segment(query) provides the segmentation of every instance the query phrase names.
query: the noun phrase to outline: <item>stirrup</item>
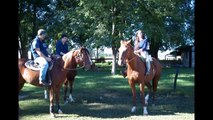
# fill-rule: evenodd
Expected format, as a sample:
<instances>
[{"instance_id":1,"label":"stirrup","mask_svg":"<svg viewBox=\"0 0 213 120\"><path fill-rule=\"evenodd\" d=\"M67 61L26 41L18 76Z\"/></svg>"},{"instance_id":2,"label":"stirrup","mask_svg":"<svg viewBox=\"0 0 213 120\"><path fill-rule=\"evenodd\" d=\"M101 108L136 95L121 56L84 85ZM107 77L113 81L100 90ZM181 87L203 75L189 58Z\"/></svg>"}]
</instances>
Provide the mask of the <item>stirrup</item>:
<instances>
[{"instance_id":1,"label":"stirrup","mask_svg":"<svg viewBox=\"0 0 213 120\"><path fill-rule=\"evenodd\" d=\"M50 61L48 71L51 71L53 67L53 63L51 62Z\"/></svg>"},{"instance_id":2,"label":"stirrup","mask_svg":"<svg viewBox=\"0 0 213 120\"><path fill-rule=\"evenodd\" d=\"M150 73L150 70L149 72L146 72L145 74L147 77Z\"/></svg>"},{"instance_id":3,"label":"stirrup","mask_svg":"<svg viewBox=\"0 0 213 120\"><path fill-rule=\"evenodd\" d=\"M43 80L42 80L38 82L40 83L38 84L45 85L43 86L48 87L50 85L47 83Z\"/></svg>"},{"instance_id":4,"label":"stirrup","mask_svg":"<svg viewBox=\"0 0 213 120\"><path fill-rule=\"evenodd\" d=\"M52 81L50 80L48 80L49 87L51 84L52 86Z\"/></svg>"}]
</instances>

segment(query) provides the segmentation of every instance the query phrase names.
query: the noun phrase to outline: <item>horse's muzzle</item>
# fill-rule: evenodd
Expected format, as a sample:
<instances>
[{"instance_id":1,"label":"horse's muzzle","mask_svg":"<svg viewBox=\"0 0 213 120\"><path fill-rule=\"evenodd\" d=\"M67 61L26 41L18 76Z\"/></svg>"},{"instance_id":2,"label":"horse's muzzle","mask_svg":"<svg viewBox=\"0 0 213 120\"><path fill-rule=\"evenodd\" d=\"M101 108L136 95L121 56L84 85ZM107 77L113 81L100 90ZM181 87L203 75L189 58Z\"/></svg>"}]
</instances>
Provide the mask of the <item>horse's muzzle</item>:
<instances>
[{"instance_id":1,"label":"horse's muzzle","mask_svg":"<svg viewBox=\"0 0 213 120\"><path fill-rule=\"evenodd\" d=\"M120 66L124 66L124 62L122 60L118 60L118 65Z\"/></svg>"}]
</instances>

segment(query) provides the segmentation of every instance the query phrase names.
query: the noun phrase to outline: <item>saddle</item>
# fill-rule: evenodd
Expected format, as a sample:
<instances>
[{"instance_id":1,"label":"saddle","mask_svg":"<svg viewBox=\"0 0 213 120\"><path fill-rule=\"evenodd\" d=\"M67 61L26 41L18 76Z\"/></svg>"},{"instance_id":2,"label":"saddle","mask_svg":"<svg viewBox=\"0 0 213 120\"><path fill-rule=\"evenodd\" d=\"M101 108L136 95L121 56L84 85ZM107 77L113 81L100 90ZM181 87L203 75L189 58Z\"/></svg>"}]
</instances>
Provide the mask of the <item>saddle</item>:
<instances>
[{"instance_id":1,"label":"saddle","mask_svg":"<svg viewBox=\"0 0 213 120\"><path fill-rule=\"evenodd\" d=\"M143 62L145 63L146 62L146 58L145 58L142 56L137 54L142 61ZM149 59L150 63L152 63L152 58L150 54L147 59Z\"/></svg>"},{"instance_id":2,"label":"saddle","mask_svg":"<svg viewBox=\"0 0 213 120\"><path fill-rule=\"evenodd\" d=\"M141 60L145 65L146 63L146 59L148 59L150 62L150 68L151 70L151 66L155 65L153 63L153 61L151 55L150 55L146 58L142 57L144 56L138 55ZM152 68L153 71L153 74L155 74L155 70L153 66L153 70ZM147 68L146 64L145 66Z\"/></svg>"},{"instance_id":3,"label":"saddle","mask_svg":"<svg viewBox=\"0 0 213 120\"><path fill-rule=\"evenodd\" d=\"M37 63L36 63L32 60L28 60L25 64L26 67L32 70L33 70L37 71L41 69L40 65ZM51 77L49 71L51 71L53 67L53 63L51 61L49 64L49 68L46 75L46 79L50 86L52 83Z\"/></svg>"},{"instance_id":4,"label":"saddle","mask_svg":"<svg viewBox=\"0 0 213 120\"><path fill-rule=\"evenodd\" d=\"M41 69L40 65L32 60L28 60L25 64L26 67L32 70L33 70L37 71ZM49 67L48 71L50 71L53 67L53 65L51 61L49 64Z\"/></svg>"}]
</instances>

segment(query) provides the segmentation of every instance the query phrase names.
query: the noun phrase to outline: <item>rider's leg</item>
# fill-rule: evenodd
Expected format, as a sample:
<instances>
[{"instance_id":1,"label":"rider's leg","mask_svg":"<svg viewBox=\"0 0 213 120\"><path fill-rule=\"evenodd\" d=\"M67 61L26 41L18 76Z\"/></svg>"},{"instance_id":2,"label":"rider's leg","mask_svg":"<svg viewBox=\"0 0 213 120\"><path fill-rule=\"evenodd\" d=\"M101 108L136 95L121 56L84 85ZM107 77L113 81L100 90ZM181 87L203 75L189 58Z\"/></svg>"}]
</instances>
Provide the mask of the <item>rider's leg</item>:
<instances>
[{"instance_id":1,"label":"rider's leg","mask_svg":"<svg viewBox=\"0 0 213 120\"><path fill-rule=\"evenodd\" d=\"M149 55L147 53L146 62L146 75L149 75L150 73L150 62Z\"/></svg>"},{"instance_id":2,"label":"rider's leg","mask_svg":"<svg viewBox=\"0 0 213 120\"><path fill-rule=\"evenodd\" d=\"M46 75L47 71L49 66L48 63L45 58L41 57L39 57L35 59L34 62L40 63L39 64L41 67L39 75L39 79L40 83L41 83L45 84L46 82L45 83Z\"/></svg>"}]
</instances>

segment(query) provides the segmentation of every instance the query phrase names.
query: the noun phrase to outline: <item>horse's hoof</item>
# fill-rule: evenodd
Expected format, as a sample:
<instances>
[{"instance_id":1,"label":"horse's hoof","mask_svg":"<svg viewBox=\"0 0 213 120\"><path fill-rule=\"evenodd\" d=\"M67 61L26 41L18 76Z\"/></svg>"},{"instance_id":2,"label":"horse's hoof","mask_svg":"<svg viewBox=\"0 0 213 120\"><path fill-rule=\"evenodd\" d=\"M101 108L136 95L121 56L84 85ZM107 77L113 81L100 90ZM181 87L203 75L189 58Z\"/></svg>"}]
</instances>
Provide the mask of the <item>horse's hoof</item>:
<instances>
[{"instance_id":1,"label":"horse's hoof","mask_svg":"<svg viewBox=\"0 0 213 120\"><path fill-rule=\"evenodd\" d=\"M63 114L62 110L60 108L58 111L58 114Z\"/></svg>"},{"instance_id":2,"label":"horse's hoof","mask_svg":"<svg viewBox=\"0 0 213 120\"><path fill-rule=\"evenodd\" d=\"M133 106L131 110L132 114L134 112L136 112L136 106Z\"/></svg>"},{"instance_id":3,"label":"horse's hoof","mask_svg":"<svg viewBox=\"0 0 213 120\"><path fill-rule=\"evenodd\" d=\"M48 99L48 96L46 95L45 94L44 99Z\"/></svg>"},{"instance_id":4,"label":"horse's hoof","mask_svg":"<svg viewBox=\"0 0 213 120\"><path fill-rule=\"evenodd\" d=\"M144 107L143 114L144 115L148 115L148 112L146 107Z\"/></svg>"},{"instance_id":5,"label":"horse's hoof","mask_svg":"<svg viewBox=\"0 0 213 120\"><path fill-rule=\"evenodd\" d=\"M68 104L69 103L67 99L64 103L64 104Z\"/></svg>"},{"instance_id":6,"label":"horse's hoof","mask_svg":"<svg viewBox=\"0 0 213 120\"><path fill-rule=\"evenodd\" d=\"M71 94L68 99L68 101L72 103L73 102L75 102Z\"/></svg>"},{"instance_id":7,"label":"horse's hoof","mask_svg":"<svg viewBox=\"0 0 213 120\"><path fill-rule=\"evenodd\" d=\"M148 116L148 113L144 113L144 116Z\"/></svg>"},{"instance_id":8,"label":"horse's hoof","mask_svg":"<svg viewBox=\"0 0 213 120\"><path fill-rule=\"evenodd\" d=\"M54 113L50 113L51 118L56 118L55 114Z\"/></svg>"}]
</instances>

